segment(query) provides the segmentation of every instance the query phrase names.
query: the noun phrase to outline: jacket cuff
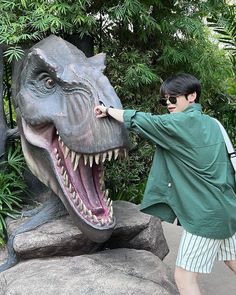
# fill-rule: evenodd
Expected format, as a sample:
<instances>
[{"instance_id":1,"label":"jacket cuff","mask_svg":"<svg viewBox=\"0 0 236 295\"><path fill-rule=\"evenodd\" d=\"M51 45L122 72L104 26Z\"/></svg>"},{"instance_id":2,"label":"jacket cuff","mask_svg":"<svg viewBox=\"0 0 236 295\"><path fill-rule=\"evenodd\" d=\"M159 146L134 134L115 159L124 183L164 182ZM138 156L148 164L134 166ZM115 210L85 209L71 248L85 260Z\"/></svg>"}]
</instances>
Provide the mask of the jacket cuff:
<instances>
[{"instance_id":1,"label":"jacket cuff","mask_svg":"<svg viewBox=\"0 0 236 295\"><path fill-rule=\"evenodd\" d=\"M123 114L124 123L125 125L128 129L131 128L132 120L132 119L135 115L136 114L136 110L125 110Z\"/></svg>"}]
</instances>

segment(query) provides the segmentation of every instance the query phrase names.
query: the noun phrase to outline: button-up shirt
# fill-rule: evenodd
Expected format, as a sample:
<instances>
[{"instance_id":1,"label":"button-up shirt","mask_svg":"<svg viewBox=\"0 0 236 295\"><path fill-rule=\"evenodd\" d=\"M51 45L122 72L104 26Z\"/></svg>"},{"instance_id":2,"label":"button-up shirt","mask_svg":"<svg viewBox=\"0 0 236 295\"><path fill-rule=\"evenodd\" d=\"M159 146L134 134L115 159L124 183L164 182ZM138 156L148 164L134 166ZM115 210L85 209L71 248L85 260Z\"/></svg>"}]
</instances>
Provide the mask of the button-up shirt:
<instances>
[{"instance_id":1,"label":"button-up shirt","mask_svg":"<svg viewBox=\"0 0 236 295\"><path fill-rule=\"evenodd\" d=\"M154 115L150 113L139 112L135 110L126 110L124 113L124 121L127 128L135 131L155 144L156 148L143 199L140 210L143 212L152 215L157 216L162 220L173 223L177 216L184 229L192 234L215 239L224 239L233 235L236 231L236 187L233 168L228 156L224 140L218 125L211 117L202 113L200 104L194 103L181 112L162 115Z\"/></svg>"}]
</instances>

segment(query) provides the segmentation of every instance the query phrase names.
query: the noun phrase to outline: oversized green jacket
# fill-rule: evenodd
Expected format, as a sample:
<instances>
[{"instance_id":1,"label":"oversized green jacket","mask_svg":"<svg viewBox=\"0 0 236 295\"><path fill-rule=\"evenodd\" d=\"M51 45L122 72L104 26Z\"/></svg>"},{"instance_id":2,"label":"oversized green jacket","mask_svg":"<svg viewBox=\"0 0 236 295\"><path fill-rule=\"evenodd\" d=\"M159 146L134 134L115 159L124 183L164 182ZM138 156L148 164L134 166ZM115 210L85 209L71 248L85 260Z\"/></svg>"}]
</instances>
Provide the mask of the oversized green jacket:
<instances>
[{"instance_id":1,"label":"oversized green jacket","mask_svg":"<svg viewBox=\"0 0 236 295\"><path fill-rule=\"evenodd\" d=\"M224 239L233 235L236 231L236 187L233 168L228 156L223 137L217 123L209 116L202 113L200 104L194 103L182 112L163 115L154 115L150 113L138 112L134 110L126 110L124 113L124 121L127 128L135 131L144 137L150 140L156 145L156 149L143 200L140 208L142 212L152 215L157 216L162 220L173 223L177 216L184 229L192 234L215 239Z\"/></svg>"}]
</instances>

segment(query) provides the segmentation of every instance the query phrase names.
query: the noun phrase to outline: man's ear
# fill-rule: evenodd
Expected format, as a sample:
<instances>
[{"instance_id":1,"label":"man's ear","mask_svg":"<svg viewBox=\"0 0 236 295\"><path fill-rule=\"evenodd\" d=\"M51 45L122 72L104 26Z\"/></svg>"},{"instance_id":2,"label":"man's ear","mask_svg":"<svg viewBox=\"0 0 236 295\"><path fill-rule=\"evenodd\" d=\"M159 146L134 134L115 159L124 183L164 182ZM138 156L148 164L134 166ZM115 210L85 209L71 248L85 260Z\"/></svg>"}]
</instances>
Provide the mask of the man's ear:
<instances>
[{"instance_id":1,"label":"man's ear","mask_svg":"<svg viewBox=\"0 0 236 295\"><path fill-rule=\"evenodd\" d=\"M194 103L196 99L197 95L197 93L195 92L192 93L188 95L188 100L190 103Z\"/></svg>"}]
</instances>

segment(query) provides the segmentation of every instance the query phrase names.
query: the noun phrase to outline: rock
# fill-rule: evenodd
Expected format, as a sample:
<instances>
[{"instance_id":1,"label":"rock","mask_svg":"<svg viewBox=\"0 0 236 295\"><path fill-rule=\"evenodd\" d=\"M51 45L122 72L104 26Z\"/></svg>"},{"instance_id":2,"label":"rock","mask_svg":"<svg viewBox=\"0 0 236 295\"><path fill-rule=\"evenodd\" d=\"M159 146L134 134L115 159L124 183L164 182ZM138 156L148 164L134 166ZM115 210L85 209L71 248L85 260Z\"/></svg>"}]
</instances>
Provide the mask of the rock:
<instances>
[{"instance_id":1,"label":"rock","mask_svg":"<svg viewBox=\"0 0 236 295\"><path fill-rule=\"evenodd\" d=\"M73 223L69 215L64 216L60 218L47 223L34 230L17 235L14 240L14 249L18 256L23 259L57 256L73 256L96 252L105 248L130 248L147 250L153 253L162 259L168 254L168 247L162 229L160 220L140 212L137 205L123 201L116 201L114 204L114 210L117 221L117 225L109 241L104 244L98 244L87 239ZM7 222L8 226L8 234L26 220L20 220L12 220Z\"/></svg>"},{"instance_id":2,"label":"rock","mask_svg":"<svg viewBox=\"0 0 236 295\"><path fill-rule=\"evenodd\" d=\"M71 257L58 257L47 259L35 259L20 263L14 267L0 274L0 295L39 295L43 294L48 295L121 295L169 295L174 295L178 294L176 287L169 275L168 270L164 264L158 257L151 253L143 250L125 249L116 249L101 252L94 254Z\"/></svg>"},{"instance_id":3,"label":"rock","mask_svg":"<svg viewBox=\"0 0 236 295\"><path fill-rule=\"evenodd\" d=\"M1 247L0 250L0 265L6 260L7 256L7 251L6 247Z\"/></svg>"}]
</instances>

